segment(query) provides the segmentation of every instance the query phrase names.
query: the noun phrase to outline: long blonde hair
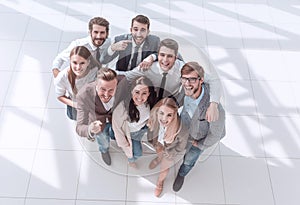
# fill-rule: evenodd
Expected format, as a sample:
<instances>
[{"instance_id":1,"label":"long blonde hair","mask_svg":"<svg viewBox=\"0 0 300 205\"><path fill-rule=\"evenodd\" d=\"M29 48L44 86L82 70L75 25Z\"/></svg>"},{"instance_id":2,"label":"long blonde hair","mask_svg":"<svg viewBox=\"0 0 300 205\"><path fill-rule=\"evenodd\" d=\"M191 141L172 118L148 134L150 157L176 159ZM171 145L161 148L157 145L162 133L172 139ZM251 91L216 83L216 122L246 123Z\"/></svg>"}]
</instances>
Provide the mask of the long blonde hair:
<instances>
[{"instance_id":1,"label":"long blonde hair","mask_svg":"<svg viewBox=\"0 0 300 205\"><path fill-rule=\"evenodd\" d=\"M158 120L158 112L159 108L163 105L173 110L175 115L174 118L170 124L166 129L164 140L167 143L172 143L175 138L177 135L180 129L180 119L178 113L178 106L174 98L166 97L157 102L155 106L152 109L150 113L150 117L148 121L148 126L150 131L153 131L155 127L159 127L160 126Z\"/></svg>"}]
</instances>

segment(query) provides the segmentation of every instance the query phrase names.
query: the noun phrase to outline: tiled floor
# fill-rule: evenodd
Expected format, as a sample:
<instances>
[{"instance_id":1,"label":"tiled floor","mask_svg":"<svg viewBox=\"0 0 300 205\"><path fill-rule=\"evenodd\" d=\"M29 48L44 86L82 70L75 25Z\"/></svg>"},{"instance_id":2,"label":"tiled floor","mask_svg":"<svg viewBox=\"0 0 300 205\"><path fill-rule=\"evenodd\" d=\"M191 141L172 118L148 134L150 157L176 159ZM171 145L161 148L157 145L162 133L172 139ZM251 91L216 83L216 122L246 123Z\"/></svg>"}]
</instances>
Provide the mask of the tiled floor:
<instances>
[{"instance_id":1,"label":"tiled floor","mask_svg":"<svg viewBox=\"0 0 300 205\"><path fill-rule=\"evenodd\" d=\"M163 0L159 1L149 0L82 0L1 0L0 5L0 157L0 205L7 205L149 205L190 204L215 205L228 204L263 205L298 205L300 200L300 84L299 78L300 40L300 0ZM196 59L208 70L215 71L205 59L207 54L223 82L224 96L223 102L227 112L227 135L216 149L206 153L187 177L181 192L174 193L171 188L178 166L172 168L166 180L162 198L157 198L153 195L157 174L147 171L147 164L154 155L147 155L139 163L141 170L137 171L128 168L125 157L117 150L112 150L113 165L109 168L103 165L95 144L78 138L74 130L74 124L66 118L64 106L57 101L53 89L51 69L52 60L59 51L66 47L71 40L87 35L87 21L94 16L103 16L111 22L110 37L129 31L131 18L140 13L150 16L151 22L151 31L162 36L171 36L180 43L180 51L187 61Z\"/></svg>"}]
</instances>

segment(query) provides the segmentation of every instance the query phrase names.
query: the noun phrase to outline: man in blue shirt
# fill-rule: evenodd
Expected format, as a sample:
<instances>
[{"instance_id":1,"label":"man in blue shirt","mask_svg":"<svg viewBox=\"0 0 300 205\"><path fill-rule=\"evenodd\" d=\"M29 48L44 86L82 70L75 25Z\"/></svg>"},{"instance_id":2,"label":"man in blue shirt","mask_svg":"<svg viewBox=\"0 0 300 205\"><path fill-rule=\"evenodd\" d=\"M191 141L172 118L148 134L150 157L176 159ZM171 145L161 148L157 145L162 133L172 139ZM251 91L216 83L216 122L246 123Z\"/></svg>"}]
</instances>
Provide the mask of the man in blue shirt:
<instances>
[{"instance_id":1,"label":"man in blue shirt","mask_svg":"<svg viewBox=\"0 0 300 205\"><path fill-rule=\"evenodd\" d=\"M218 104L219 116L218 120L210 123L206 118L206 112L210 104L210 89L208 84L204 82L204 69L196 62L189 62L184 65L181 70L181 82L184 93L182 92L178 99L182 101L183 99L183 109L181 113L181 118L184 124L186 124L189 128L189 141L184 158L183 162L179 170L172 189L176 192L180 190L184 182L184 178L194 166L200 155L205 149L217 143L221 138L225 136L225 113L220 103Z\"/></svg>"}]
</instances>

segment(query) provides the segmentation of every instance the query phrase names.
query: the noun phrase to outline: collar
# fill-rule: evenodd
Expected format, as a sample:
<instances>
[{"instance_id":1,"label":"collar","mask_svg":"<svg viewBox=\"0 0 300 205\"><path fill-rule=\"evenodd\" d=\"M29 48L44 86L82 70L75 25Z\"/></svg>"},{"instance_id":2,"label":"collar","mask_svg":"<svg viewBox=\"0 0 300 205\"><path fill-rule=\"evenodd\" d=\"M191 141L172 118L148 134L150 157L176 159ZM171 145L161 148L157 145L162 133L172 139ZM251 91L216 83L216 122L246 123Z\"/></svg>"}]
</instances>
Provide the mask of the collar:
<instances>
[{"instance_id":1,"label":"collar","mask_svg":"<svg viewBox=\"0 0 300 205\"><path fill-rule=\"evenodd\" d=\"M88 43L92 49L92 51L96 51L96 50L98 47L93 44L91 36L89 34L88 39ZM99 46L99 50L100 49L106 44L107 44L107 39L109 38L105 39L105 40L101 46Z\"/></svg>"},{"instance_id":2,"label":"collar","mask_svg":"<svg viewBox=\"0 0 300 205\"><path fill-rule=\"evenodd\" d=\"M192 104L196 106L197 106L203 97L204 95L205 89L203 84L201 85L202 89L200 96L196 99L193 98L189 96L185 96L185 102L190 103L188 104Z\"/></svg>"},{"instance_id":3,"label":"collar","mask_svg":"<svg viewBox=\"0 0 300 205\"><path fill-rule=\"evenodd\" d=\"M88 43L94 52L97 48L94 44L93 44L91 36L89 35L88 39ZM101 46L100 45L100 47L101 47Z\"/></svg>"},{"instance_id":4,"label":"collar","mask_svg":"<svg viewBox=\"0 0 300 205\"><path fill-rule=\"evenodd\" d=\"M134 49L137 45L134 40L132 36L132 48ZM142 48L145 42L145 39L144 42L141 44L139 49Z\"/></svg>"},{"instance_id":5,"label":"collar","mask_svg":"<svg viewBox=\"0 0 300 205\"><path fill-rule=\"evenodd\" d=\"M113 107L115 99L115 96L113 96L109 102L105 103L101 101L105 109L108 111Z\"/></svg>"},{"instance_id":6,"label":"collar","mask_svg":"<svg viewBox=\"0 0 300 205\"><path fill-rule=\"evenodd\" d=\"M167 71L162 70L159 64L159 62L157 62L158 72L159 70L160 75L164 75L162 74L166 72ZM172 68L168 71L167 70L168 75L172 75L173 74L175 69L174 70L175 63Z\"/></svg>"}]
</instances>

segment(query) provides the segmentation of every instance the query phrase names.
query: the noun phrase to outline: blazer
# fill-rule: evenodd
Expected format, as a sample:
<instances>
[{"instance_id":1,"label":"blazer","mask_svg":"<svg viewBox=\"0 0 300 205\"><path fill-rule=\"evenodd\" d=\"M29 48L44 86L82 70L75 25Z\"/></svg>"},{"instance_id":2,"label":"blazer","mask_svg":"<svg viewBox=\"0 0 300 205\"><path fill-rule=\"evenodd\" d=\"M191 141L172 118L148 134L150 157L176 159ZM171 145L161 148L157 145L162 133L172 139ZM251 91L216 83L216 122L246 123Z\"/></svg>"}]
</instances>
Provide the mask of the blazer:
<instances>
[{"instance_id":1,"label":"blazer","mask_svg":"<svg viewBox=\"0 0 300 205\"><path fill-rule=\"evenodd\" d=\"M108 53L108 49L111 47L107 47L103 52L100 58L100 62L104 64L106 64L110 62L117 57L118 57L118 59L116 63L116 70L121 71L127 71L132 52L132 43L128 44L128 45L125 50L119 51L115 51L113 55L111 57ZM160 39L158 36L152 35L148 35L145 40L142 49L142 60L144 59L151 54L156 53L158 52L159 42L160 44ZM124 34L115 37L115 42L118 42L122 40L127 40L132 39L132 35L130 34Z\"/></svg>"},{"instance_id":2,"label":"blazer","mask_svg":"<svg viewBox=\"0 0 300 205\"><path fill-rule=\"evenodd\" d=\"M164 143L164 149L163 154L164 158L168 159L169 160L173 160L177 154L182 152L185 150L187 143L189 134L188 129L185 124L180 121L179 131L178 132L175 138L172 143L166 144L168 143ZM148 130L148 135L147 133L148 140L151 139L153 144L155 147L158 142L159 126L155 126L152 132Z\"/></svg>"},{"instance_id":3,"label":"blazer","mask_svg":"<svg viewBox=\"0 0 300 205\"><path fill-rule=\"evenodd\" d=\"M205 89L204 95L200 101L188 125L189 129L189 135L192 140L198 140L198 147L200 150L204 150L209 147L213 145L219 141L225 136L225 112L220 102L218 105L219 114L219 118L217 121L209 123L205 118L207 109L210 104L209 85L204 82L204 91ZM183 120L184 119L183 115L188 115L183 107L181 115ZM181 92L180 97L184 96L184 91ZM179 101L181 101L179 97Z\"/></svg>"},{"instance_id":4,"label":"blazer","mask_svg":"<svg viewBox=\"0 0 300 205\"><path fill-rule=\"evenodd\" d=\"M80 136L84 137L88 137L89 133L88 132L88 127L93 121L100 120L103 126L101 132L104 129L106 122L112 122L112 112L114 108L120 101L124 97L120 89L127 86L127 79L121 80L124 76L118 76L118 82L113 108L108 111L105 109L97 93L96 88L96 81L88 84L81 88L76 97L77 101L77 120L76 131Z\"/></svg>"},{"instance_id":5,"label":"blazer","mask_svg":"<svg viewBox=\"0 0 300 205\"><path fill-rule=\"evenodd\" d=\"M119 147L121 147L125 154L128 158L132 158L133 156L132 148L132 144L129 126L128 125L129 121L128 120L128 112L126 109L124 100L118 104L114 110L112 121L112 125L117 143Z\"/></svg>"}]
</instances>

